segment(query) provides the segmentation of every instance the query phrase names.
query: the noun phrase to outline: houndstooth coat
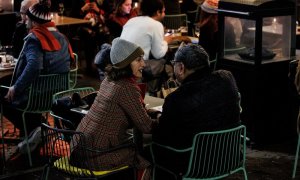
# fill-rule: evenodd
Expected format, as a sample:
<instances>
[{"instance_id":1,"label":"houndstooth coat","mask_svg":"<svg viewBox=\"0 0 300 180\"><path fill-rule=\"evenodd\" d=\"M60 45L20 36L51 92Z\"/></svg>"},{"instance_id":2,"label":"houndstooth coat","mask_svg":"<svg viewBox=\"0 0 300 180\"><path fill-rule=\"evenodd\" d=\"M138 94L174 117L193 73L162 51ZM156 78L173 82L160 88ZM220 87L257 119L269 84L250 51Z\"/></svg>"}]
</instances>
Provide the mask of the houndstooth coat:
<instances>
[{"instance_id":1,"label":"houndstooth coat","mask_svg":"<svg viewBox=\"0 0 300 180\"><path fill-rule=\"evenodd\" d=\"M100 149L104 149L113 147L128 141L129 135L125 132L134 126L144 133L150 133L150 132L154 123L147 114L146 110L141 100L141 94L139 89L135 83L128 79L124 79L116 81L110 81L106 78L102 82L96 98L91 108L86 116L82 120L78 126L77 131L83 132L86 138L87 144L90 147ZM126 165L131 165L136 167L139 169L143 169L149 167L150 163L140 156L134 147L128 147L123 149L97 156L89 154L89 161L93 162L92 169L95 170L106 170L119 167ZM72 152L71 159L78 153L75 145ZM75 165L84 167L86 163L77 164Z\"/></svg>"}]
</instances>

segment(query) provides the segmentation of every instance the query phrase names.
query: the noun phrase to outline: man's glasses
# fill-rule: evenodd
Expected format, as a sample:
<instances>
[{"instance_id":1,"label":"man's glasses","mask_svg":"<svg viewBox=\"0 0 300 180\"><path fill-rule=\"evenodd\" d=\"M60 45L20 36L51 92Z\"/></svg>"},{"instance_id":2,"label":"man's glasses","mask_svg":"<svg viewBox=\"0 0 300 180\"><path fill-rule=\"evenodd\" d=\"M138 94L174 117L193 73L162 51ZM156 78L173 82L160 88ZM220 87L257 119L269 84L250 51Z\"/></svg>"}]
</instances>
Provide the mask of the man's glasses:
<instances>
[{"instance_id":1,"label":"man's glasses","mask_svg":"<svg viewBox=\"0 0 300 180\"><path fill-rule=\"evenodd\" d=\"M171 62L172 66L173 66L177 63L181 62L183 61L174 60L169 61Z\"/></svg>"}]
</instances>

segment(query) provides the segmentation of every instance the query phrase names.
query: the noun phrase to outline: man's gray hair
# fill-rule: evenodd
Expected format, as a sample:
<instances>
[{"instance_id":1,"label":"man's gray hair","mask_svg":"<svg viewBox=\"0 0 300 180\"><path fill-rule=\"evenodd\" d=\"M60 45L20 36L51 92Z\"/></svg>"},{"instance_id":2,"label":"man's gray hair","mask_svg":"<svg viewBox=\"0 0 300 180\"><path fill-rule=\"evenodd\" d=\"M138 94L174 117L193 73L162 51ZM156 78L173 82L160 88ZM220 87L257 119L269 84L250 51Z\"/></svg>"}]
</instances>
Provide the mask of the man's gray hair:
<instances>
[{"instance_id":1,"label":"man's gray hair","mask_svg":"<svg viewBox=\"0 0 300 180\"><path fill-rule=\"evenodd\" d=\"M206 68L210 66L209 57L208 53L202 48L202 46L195 44L181 44L181 45L175 54L175 56L174 60L182 62L185 66L186 68L191 70L194 69L201 69Z\"/></svg>"}]
</instances>

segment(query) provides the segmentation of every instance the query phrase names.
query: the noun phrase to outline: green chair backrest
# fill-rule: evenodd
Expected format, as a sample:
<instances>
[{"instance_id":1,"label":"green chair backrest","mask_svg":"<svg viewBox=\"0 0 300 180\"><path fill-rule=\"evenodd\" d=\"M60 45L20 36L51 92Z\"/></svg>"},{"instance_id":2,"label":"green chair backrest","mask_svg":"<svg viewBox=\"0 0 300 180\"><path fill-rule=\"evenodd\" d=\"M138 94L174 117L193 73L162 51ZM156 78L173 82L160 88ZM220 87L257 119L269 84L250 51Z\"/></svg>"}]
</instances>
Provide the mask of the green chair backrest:
<instances>
[{"instance_id":1,"label":"green chair backrest","mask_svg":"<svg viewBox=\"0 0 300 180\"><path fill-rule=\"evenodd\" d=\"M70 72L70 82L69 80L70 84L70 89L76 88L75 87L77 83L77 79L78 65L78 55L76 53L72 53L74 54L74 65L75 66L71 67Z\"/></svg>"},{"instance_id":2,"label":"green chair backrest","mask_svg":"<svg viewBox=\"0 0 300 180\"><path fill-rule=\"evenodd\" d=\"M188 168L187 173L183 176L183 180L186 179L216 179L224 177L239 171L243 171L245 179L247 179L247 176L245 168L246 142L246 127L242 125L235 128L217 131L211 132L202 132L196 135L193 140L193 145Z\"/></svg>"},{"instance_id":3,"label":"green chair backrest","mask_svg":"<svg viewBox=\"0 0 300 180\"><path fill-rule=\"evenodd\" d=\"M55 93L52 98L52 102L54 102L59 99L63 97L72 97L73 94L78 92L81 98L85 96L94 92L95 92L95 89L92 87L82 87L84 88L80 88L70 89L68 90ZM68 119L61 117L53 112L51 110L50 113L54 118L55 120L56 127L59 127L63 129L70 129L74 130L76 129L75 125L72 121L72 119ZM60 124L57 124L58 123Z\"/></svg>"},{"instance_id":4,"label":"green chair backrest","mask_svg":"<svg viewBox=\"0 0 300 180\"><path fill-rule=\"evenodd\" d=\"M55 93L69 89L69 73L65 73L61 74L55 74L41 75L30 85L29 90L29 95L28 102L25 108L21 110L28 112L41 113L49 112L52 106L52 97Z\"/></svg>"},{"instance_id":5,"label":"green chair backrest","mask_svg":"<svg viewBox=\"0 0 300 180\"><path fill-rule=\"evenodd\" d=\"M81 97L83 97L93 92L95 92L95 89L92 87L84 87L80 88L70 89L64 91L58 92L53 95L53 101L54 101L62 97L71 96L72 96L73 93L79 93Z\"/></svg>"},{"instance_id":6,"label":"green chair backrest","mask_svg":"<svg viewBox=\"0 0 300 180\"><path fill-rule=\"evenodd\" d=\"M65 172L65 175L69 175L73 179L89 178L90 179L101 179L102 177L106 179L108 175L119 173L125 170L132 169L129 165L124 165L122 166L100 171L96 171L92 169L98 168L98 163L96 159L90 157L96 157L105 153L109 153L119 149L133 147L133 143L124 144L107 149L94 149L97 147L86 146L86 139L83 133L78 131L68 130L54 128L42 122L42 129L43 149L44 157L48 157L48 162L45 166L41 179L47 179L51 168L57 169L61 171ZM72 139L72 141L68 142L63 139ZM71 152L76 148L76 154ZM70 163L72 158L72 164Z\"/></svg>"},{"instance_id":7,"label":"green chair backrest","mask_svg":"<svg viewBox=\"0 0 300 180\"><path fill-rule=\"evenodd\" d=\"M182 26L188 27L187 26L188 21L187 19L187 15L185 14L175 14L173 15L165 15L165 16L162 22L163 24L166 28L167 29L178 29Z\"/></svg>"}]
</instances>

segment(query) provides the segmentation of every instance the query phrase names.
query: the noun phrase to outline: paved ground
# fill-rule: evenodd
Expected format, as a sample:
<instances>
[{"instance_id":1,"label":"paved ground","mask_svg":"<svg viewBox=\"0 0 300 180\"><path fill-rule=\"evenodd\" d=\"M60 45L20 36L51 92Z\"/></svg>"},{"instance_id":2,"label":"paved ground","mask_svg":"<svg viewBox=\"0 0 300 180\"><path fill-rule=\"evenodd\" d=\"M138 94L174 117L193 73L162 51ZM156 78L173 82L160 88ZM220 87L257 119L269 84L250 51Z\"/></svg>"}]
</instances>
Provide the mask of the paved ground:
<instances>
[{"instance_id":1,"label":"paved ground","mask_svg":"<svg viewBox=\"0 0 300 180\"><path fill-rule=\"evenodd\" d=\"M246 167L248 175L248 180L287 180L291 179L293 163L294 161L294 155L289 153L283 152L275 152L271 151L254 149L248 148L247 153ZM7 163L7 169L8 175L0 175L0 179L39 179L42 173L41 169L35 172L30 172L20 175L17 174L27 169L27 160L26 156L21 156L14 160ZM44 162L41 161L42 158L36 154L35 155L34 163L36 168L31 168L32 171L36 170L43 165ZM57 173L51 173L50 179L66 179L63 174ZM224 179L231 180L240 180L244 179L241 174L237 174ZM282 151L286 151L286 147L290 146L290 144L281 144ZM295 179L300 179L300 168L299 166L298 175ZM276 144L277 148L280 146Z\"/></svg>"}]
</instances>

